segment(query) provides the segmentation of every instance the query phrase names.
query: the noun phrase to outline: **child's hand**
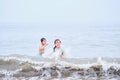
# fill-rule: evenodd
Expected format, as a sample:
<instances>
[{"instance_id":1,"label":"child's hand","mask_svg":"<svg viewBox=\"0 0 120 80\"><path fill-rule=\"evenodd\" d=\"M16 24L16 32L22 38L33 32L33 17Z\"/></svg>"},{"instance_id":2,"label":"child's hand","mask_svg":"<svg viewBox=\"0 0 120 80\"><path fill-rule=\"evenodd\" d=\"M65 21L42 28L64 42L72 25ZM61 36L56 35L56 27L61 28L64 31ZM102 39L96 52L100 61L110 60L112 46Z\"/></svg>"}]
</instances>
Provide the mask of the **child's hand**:
<instances>
[{"instance_id":1,"label":"child's hand","mask_svg":"<svg viewBox=\"0 0 120 80\"><path fill-rule=\"evenodd\" d=\"M65 55L63 54L60 55L61 58L65 58Z\"/></svg>"},{"instance_id":2,"label":"child's hand","mask_svg":"<svg viewBox=\"0 0 120 80\"><path fill-rule=\"evenodd\" d=\"M49 44L47 43L44 45L47 46Z\"/></svg>"}]
</instances>

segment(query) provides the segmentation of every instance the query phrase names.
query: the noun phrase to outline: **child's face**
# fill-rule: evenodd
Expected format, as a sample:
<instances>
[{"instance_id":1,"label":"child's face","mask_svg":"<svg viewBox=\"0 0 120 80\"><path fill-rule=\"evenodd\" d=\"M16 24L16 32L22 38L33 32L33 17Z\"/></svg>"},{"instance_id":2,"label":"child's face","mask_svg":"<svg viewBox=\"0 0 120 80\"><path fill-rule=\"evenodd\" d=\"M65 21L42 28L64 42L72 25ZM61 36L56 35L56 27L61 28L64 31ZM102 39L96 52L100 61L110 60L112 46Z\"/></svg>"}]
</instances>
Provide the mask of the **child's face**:
<instances>
[{"instance_id":1,"label":"child's face","mask_svg":"<svg viewBox=\"0 0 120 80\"><path fill-rule=\"evenodd\" d=\"M46 40L43 40L42 44L45 45L47 43Z\"/></svg>"},{"instance_id":2,"label":"child's face","mask_svg":"<svg viewBox=\"0 0 120 80\"><path fill-rule=\"evenodd\" d=\"M60 41L56 41L55 44L56 47L60 47L61 43Z\"/></svg>"}]
</instances>

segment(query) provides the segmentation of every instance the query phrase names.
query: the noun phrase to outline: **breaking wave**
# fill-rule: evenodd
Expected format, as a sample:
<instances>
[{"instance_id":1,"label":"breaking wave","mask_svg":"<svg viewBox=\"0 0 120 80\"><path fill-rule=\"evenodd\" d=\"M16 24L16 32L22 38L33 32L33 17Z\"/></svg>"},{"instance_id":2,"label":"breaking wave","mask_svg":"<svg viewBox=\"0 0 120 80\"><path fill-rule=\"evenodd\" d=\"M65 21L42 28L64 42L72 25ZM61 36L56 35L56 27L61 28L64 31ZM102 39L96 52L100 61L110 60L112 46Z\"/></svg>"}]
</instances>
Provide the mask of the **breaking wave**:
<instances>
[{"instance_id":1,"label":"breaking wave","mask_svg":"<svg viewBox=\"0 0 120 80\"><path fill-rule=\"evenodd\" d=\"M39 58L22 55L11 55L9 56L1 56L0 59L0 80L120 80L120 58L94 58L90 59L84 58L86 59L73 58L61 59L55 60L57 59Z\"/></svg>"}]
</instances>

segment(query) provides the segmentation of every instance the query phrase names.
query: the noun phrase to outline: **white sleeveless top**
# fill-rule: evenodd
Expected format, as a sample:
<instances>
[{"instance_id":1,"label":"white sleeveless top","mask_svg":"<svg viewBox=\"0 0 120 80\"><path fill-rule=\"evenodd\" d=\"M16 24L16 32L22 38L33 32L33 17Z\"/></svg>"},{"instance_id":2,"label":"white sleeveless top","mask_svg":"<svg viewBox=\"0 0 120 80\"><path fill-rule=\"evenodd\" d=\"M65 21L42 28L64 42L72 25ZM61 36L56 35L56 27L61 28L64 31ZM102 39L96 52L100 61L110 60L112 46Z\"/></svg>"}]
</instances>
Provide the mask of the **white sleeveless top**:
<instances>
[{"instance_id":1,"label":"white sleeveless top","mask_svg":"<svg viewBox=\"0 0 120 80\"><path fill-rule=\"evenodd\" d=\"M55 50L53 53L53 57L55 58L59 58L60 56L64 51L62 48L58 50Z\"/></svg>"}]
</instances>

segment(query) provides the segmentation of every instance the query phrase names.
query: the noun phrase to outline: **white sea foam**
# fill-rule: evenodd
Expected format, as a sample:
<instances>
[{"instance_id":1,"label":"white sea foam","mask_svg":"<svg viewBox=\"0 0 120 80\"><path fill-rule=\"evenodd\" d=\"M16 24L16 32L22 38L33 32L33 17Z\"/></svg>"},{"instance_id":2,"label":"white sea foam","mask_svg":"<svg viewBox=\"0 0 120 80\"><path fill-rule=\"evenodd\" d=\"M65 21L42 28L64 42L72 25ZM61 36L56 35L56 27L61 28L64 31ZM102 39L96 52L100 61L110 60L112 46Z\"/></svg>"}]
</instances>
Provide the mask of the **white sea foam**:
<instances>
[{"instance_id":1,"label":"white sea foam","mask_svg":"<svg viewBox=\"0 0 120 80\"><path fill-rule=\"evenodd\" d=\"M120 68L119 59L116 59L116 63L114 59L112 62L111 58L104 60L106 59L101 57L94 59L75 59L71 58L65 59L59 59L55 60L53 59L43 58L39 59L34 57L19 55L15 55L17 56L1 56L0 59L0 65L1 63L0 70L1 70L0 73L1 79L5 80L6 79L10 80L8 79L14 80L14 79L18 80L17 79L19 75L19 79L23 80L25 79L32 80L36 79L41 80L43 79L44 80L48 79L53 80L62 80L60 79L67 80L71 79L81 80L85 79L86 80L97 80L98 78L102 80L103 79L111 80L118 79L120 76ZM111 60L111 62L106 61L108 60Z\"/></svg>"}]
</instances>

